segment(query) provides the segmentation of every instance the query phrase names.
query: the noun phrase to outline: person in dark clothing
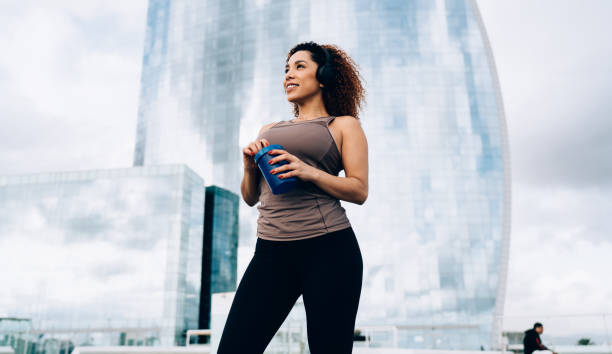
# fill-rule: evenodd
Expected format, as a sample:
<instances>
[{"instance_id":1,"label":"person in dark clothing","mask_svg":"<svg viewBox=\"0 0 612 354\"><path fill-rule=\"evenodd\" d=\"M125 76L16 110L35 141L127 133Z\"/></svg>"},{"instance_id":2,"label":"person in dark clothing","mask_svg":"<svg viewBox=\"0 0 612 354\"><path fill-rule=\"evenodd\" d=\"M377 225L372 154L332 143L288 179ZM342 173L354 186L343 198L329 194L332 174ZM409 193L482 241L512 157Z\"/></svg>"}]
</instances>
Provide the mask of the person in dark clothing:
<instances>
[{"instance_id":1,"label":"person in dark clothing","mask_svg":"<svg viewBox=\"0 0 612 354\"><path fill-rule=\"evenodd\" d=\"M553 352L553 354L558 354L544 345L543 345L539 335L543 333L543 325L538 322L534 324L532 329L525 331L525 336L523 341L524 347L524 354L531 354L537 350L548 350Z\"/></svg>"}]
</instances>

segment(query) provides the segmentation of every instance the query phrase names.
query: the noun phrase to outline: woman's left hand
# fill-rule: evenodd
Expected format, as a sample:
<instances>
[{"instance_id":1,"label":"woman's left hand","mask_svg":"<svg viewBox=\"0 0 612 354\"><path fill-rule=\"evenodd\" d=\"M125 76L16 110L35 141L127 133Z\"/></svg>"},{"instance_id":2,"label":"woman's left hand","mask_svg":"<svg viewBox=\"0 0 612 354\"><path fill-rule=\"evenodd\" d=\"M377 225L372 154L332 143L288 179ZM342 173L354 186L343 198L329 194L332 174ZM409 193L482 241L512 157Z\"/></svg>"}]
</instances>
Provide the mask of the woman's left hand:
<instances>
[{"instance_id":1,"label":"woman's left hand","mask_svg":"<svg viewBox=\"0 0 612 354\"><path fill-rule=\"evenodd\" d=\"M307 164L297 157L283 149L273 149L267 152L275 156L269 160L269 164L274 164L280 161L285 160L289 162L289 163L282 165L271 170L271 174L276 174L281 179L294 176L306 181L313 180L317 172L316 168Z\"/></svg>"}]
</instances>

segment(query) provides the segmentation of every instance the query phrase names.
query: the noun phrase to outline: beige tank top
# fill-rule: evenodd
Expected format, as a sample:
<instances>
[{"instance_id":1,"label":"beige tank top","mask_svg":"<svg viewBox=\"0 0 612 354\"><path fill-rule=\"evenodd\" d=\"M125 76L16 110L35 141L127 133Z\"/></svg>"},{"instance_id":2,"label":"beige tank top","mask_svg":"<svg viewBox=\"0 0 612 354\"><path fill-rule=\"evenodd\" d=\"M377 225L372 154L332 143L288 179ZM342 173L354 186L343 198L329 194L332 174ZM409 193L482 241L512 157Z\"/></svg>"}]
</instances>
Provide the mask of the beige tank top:
<instances>
[{"instance_id":1,"label":"beige tank top","mask_svg":"<svg viewBox=\"0 0 612 354\"><path fill-rule=\"evenodd\" d=\"M257 236L263 239L284 241L305 239L323 235L327 233L340 230L351 226L344 209L341 205L339 199L332 196L311 182L306 182L297 177L297 185L288 192L276 195L272 192L260 171L259 188L260 193L258 209L259 215L257 222ZM259 135L256 139L265 138L272 144L281 144L285 150L299 158L304 162L335 176L343 169L341 155L328 126L335 117L330 116L300 121L280 121Z\"/></svg>"}]
</instances>

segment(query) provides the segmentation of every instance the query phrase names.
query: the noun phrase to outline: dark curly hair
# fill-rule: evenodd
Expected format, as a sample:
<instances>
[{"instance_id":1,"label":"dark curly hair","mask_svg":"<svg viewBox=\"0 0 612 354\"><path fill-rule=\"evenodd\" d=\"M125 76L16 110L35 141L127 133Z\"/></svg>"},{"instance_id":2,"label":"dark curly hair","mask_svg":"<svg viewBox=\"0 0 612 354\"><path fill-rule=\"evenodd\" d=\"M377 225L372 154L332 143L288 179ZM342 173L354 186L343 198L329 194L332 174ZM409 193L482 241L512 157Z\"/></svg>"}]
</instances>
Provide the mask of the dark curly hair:
<instances>
[{"instance_id":1,"label":"dark curly hair","mask_svg":"<svg viewBox=\"0 0 612 354\"><path fill-rule=\"evenodd\" d=\"M331 116L337 116L348 115L359 119L358 112L365 102L365 90L361 82L363 79L358 70L359 66L342 50L333 44L320 45L314 42L310 41L300 43L293 47L287 55L286 64L295 52L302 50L310 51L312 60L321 66L325 63L325 54L321 47L324 47L328 52L330 56L330 63L336 74L335 80L333 85L325 85L322 89L322 95L325 108ZM295 117L299 117L299 107L294 102L293 107L293 113Z\"/></svg>"}]
</instances>

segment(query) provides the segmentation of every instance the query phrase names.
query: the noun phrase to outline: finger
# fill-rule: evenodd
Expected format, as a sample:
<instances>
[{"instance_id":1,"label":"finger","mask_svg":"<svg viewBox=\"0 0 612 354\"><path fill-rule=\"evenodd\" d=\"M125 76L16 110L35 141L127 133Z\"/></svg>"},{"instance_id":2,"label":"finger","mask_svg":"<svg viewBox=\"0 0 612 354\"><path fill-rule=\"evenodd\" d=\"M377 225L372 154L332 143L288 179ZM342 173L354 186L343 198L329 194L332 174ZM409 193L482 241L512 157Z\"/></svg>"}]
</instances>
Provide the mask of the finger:
<instances>
[{"instance_id":1,"label":"finger","mask_svg":"<svg viewBox=\"0 0 612 354\"><path fill-rule=\"evenodd\" d=\"M258 151L262 149L263 149L264 145L262 141L260 140L259 140L256 142L257 146L257 150L255 151Z\"/></svg>"},{"instance_id":2,"label":"finger","mask_svg":"<svg viewBox=\"0 0 612 354\"><path fill-rule=\"evenodd\" d=\"M265 146L266 146L270 145L269 141L267 139L263 138L261 140L265 142Z\"/></svg>"},{"instance_id":3,"label":"finger","mask_svg":"<svg viewBox=\"0 0 612 354\"><path fill-rule=\"evenodd\" d=\"M269 159L268 162L270 165L275 164L285 159L286 158L282 155L277 155ZM271 149L270 153L272 151Z\"/></svg>"},{"instance_id":4,"label":"finger","mask_svg":"<svg viewBox=\"0 0 612 354\"><path fill-rule=\"evenodd\" d=\"M294 165L289 163L290 164L285 164L278 167L274 169L275 171L280 172L282 171L293 172L295 169Z\"/></svg>"},{"instance_id":5,"label":"finger","mask_svg":"<svg viewBox=\"0 0 612 354\"><path fill-rule=\"evenodd\" d=\"M292 156L290 154L286 153L282 153L278 152L280 153L274 157L277 161L286 160L288 164L289 163L293 162Z\"/></svg>"},{"instance_id":6,"label":"finger","mask_svg":"<svg viewBox=\"0 0 612 354\"><path fill-rule=\"evenodd\" d=\"M278 163L283 160L282 156L278 155L277 155L269 159L268 162L271 165Z\"/></svg>"}]
</instances>

